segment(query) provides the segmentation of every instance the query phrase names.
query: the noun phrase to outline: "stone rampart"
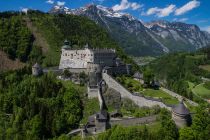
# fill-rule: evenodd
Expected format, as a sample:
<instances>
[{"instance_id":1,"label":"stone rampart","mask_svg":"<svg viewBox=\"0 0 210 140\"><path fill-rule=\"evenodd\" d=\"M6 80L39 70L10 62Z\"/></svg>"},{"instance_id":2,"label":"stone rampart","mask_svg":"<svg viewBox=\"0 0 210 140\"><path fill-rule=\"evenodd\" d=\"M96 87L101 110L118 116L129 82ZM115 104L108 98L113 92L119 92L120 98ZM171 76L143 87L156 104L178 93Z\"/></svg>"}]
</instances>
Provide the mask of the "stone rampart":
<instances>
[{"instance_id":1,"label":"stone rampart","mask_svg":"<svg viewBox=\"0 0 210 140\"><path fill-rule=\"evenodd\" d=\"M120 93L122 98L127 98L131 100L135 103L140 107L152 107L157 105L161 107L162 108L168 108L166 109L171 110L171 107L166 106L165 104L159 101L151 100L149 100L143 97L133 95L132 93L125 88L113 78L109 75L106 73L102 73L102 77L105 81L109 88L113 88L114 89Z\"/></svg>"}]
</instances>

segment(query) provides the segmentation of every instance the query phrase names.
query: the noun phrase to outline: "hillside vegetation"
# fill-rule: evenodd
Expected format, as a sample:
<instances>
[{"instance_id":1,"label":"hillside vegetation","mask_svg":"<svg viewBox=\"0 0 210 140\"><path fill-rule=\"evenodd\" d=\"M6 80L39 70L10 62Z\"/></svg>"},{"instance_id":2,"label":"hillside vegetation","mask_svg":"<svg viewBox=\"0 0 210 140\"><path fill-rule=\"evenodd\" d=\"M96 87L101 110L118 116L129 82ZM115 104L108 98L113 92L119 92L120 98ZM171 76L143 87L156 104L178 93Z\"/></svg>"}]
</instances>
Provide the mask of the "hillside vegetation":
<instances>
[{"instance_id":1,"label":"hillside vegetation","mask_svg":"<svg viewBox=\"0 0 210 140\"><path fill-rule=\"evenodd\" d=\"M20 140L27 139L46 139L58 136L64 133L67 133L71 130L78 127L78 125L82 117L82 111L81 100L80 96L83 92L78 87L76 88L74 84L69 84L66 86L56 79L56 77L51 73L42 76L37 78L30 76L30 69L25 68L14 72L8 72L0 75L0 139L16 139Z\"/></svg>"},{"instance_id":2,"label":"hillside vegetation","mask_svg":"<svg viewBox=\"0 0 210 140\"><path fill-rule=\"evenodd\" d=\"M33 37L31 33L25 25L25 24L21 18L20 16L16 15L9 17L1 17L1 14L0 17L0 49L7 53L9 57L9 58L13 59L17 58L21 60L22 62L26 62L30 53L31 47L32 47Z\"/></svg>"},{"instance_id":3,"label":"hillside vegetation","mask_svg":"<svg viewBox=\"0 0 210 140\"><path fill-rule=\"evenodd\" d=\"M92 21L84 17L69 15L51 15L37 11L29 11L27 15L20 14L16 12L12 12L0 13L0 19L1 17L0 26L0 49L6 53L10 59L18 59L23 62L32 63L38 62L43 64L43 66L56 66L59 64L61 49L64 40L67 39L72 43L74 48L81 48L87 43L93 48L112 48L116 49L119 57L125 62L132 64L136 69L137 67L133 60L126 55L117 44L110 37L106 31L97 25Z\"/></svg>"},{"instance_id":4,"label":"hillside vegetation","mask_svg":"<svg viewBox=\"0 0 210 140\"><path fill-rule=\"evenodd\" d=\"M210 74L208 70L202 69L201 65L208 65L210 64L208 56L209 54L209 49L205 49L207 50L202 50L195 53L179 53L171 54L161 57L150 63L148 67L145 69L151 69L152 71L155 75L157 79L159 79L162 84L176 92L188 98L193 99L193 95L190 87L189 82L194 83L194 85L198 85L198 84L202 83L201 77L203 77L210 78Z\"/></svg>"}]
</instances>

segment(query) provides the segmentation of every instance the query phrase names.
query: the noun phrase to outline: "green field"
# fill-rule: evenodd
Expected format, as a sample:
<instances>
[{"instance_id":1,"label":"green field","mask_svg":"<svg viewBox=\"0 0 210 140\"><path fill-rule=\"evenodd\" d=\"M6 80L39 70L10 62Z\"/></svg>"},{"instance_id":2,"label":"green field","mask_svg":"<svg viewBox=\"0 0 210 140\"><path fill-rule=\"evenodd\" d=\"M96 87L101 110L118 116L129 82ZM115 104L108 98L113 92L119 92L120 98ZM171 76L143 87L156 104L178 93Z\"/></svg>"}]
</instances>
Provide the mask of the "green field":
<instances>
[{"instance_id":1,"label":"green field","mask_svg":"<svg viewBox=\"0 0 210 140\"><path fill-rule=\"evenodd\" d=\"M147 89L141 93L144 95L150 97L158 98L162 99L164 103L174 105L174 104L178 104L179 102L177 99L164 92L161 90L159 90Z\"/></svg>"},{"instance_id":2,"label":"green field","mask_svg":"<svg viewBox=\"0 0 210 140\"><path fill-rule=\"evenodd\" d=\"M204 87L204 83L202 84L198 84L200 85L194 86L196 87L192 89L192 92L202 97L203 98L210 99L210 90Z\"/></svg>"},{"instance_id":3,"label":"green field","mask_svg":"<svg viewBox=\"0 0 210 140\"><path fill-rule=\"evenodd\" d=\"M210 72L210 65L203 65L199 66L201 69L205 70Z\"/></svg>"}]
</instances>

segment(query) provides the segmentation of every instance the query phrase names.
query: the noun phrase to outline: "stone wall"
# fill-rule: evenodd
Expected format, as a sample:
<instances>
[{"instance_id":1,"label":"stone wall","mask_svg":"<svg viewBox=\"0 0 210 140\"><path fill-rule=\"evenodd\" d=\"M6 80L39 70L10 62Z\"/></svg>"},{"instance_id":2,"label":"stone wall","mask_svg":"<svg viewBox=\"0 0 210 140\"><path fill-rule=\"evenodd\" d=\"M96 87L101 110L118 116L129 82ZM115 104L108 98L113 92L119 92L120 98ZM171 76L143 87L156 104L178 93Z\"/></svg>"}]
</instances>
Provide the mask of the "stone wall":
<instances>
[{"instance_id":1,"label":"stone wall","mask_svg":"<svg viewBox=\"0 0 210 140\"><path fill-rule=\"evenodd\" d=\"M127 98L131 100L135 103L140 107L152 107L158 105L162 108L168 108L166 109L171 110L171 107L166 106L164 103L158 101L150 100L146 99L146 98L133 95L119 83L109 75L105 73L102 73L102 77L105 81L109 88L112 88L120 93L122 98Z\"/></svg>"},{"instance_id":2,"label":"stone wall","mask_svg":"<svg viewBox=\"0 0 210 140\"><path fill-rule=\"evenodd\" d=\"M88 96L88 98L97 98L98 96L98 91L99 91L98 87L94 88L89 88L91 87L87 86Z\"/></svg>"},{"instance_id":3,"label":"stone wall","mask_svg":"<svg viewBox=\"0 0 210 140\"><path fill-rule=\"evenodd\" d=\"M147 124L155 122L157 120L157 116L155 115L153 116L146 117L140 118L131 118L119 120L111 120L110 122L111 126L117 125L130 126L134 126L143 124Z\"/></svg>"}]
</instances>

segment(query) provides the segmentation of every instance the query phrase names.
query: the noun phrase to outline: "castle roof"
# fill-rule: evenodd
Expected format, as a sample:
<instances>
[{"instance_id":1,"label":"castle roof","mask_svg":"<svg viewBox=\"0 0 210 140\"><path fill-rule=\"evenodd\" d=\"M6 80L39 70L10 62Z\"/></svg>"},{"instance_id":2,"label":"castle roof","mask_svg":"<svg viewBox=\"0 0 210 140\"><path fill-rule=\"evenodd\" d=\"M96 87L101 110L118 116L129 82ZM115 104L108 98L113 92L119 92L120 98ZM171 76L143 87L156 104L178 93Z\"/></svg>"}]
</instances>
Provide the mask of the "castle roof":
<instances>
[{"instance_id":1,"label":"castle roof","mask_svg":"<svg viewBox=\"0 0 210 140\"><path fill-rule=\"evenodd\" d=\"M115 53L115 50L113 49L102 49L96 48L98 49L92 49L93 53Z\"/></svg>"},{"instance_id":2,"label":"castle roof","mask_svg":"<svg viewBox=\"0 0 210 140\"><path fill-rule=\"evenodd\" d=\"M108 114L106 110L102 110L96 114L97 119L100 120L107 120L108 118Z\"/></svg>"},{"instance_id":3,"label":"castle roof","mask_svg":"<svg viewBox=\"0 0 210 140\"><path fill-rule=\"evenodd\" d=\"M185 106L182 100L178 105L174 107L172 111L177 114L184 115L188 115L191 113L189 111Z\"/></svg>"},{"instance_id":4,"label":"castle roof","mask_svg":"<svg viewBox=\"0 0 210 140\"><path fill-rule=\"evenodd\" d=\"M65 40L64 42L64 46L63 44L62 49L70 49L70 47L71 49L70 44L68 40Z\"/></svg>"},{"instance_id":5,"label":"castle roof","mask_svg":"<svg viewBox=\"0 0 210 140\"><path fill-rule=\"evenodd\" d=\"M36 63L32 66L35 68L41 68L41 66L37 63Z\"/></svg>"}]
</instances>

